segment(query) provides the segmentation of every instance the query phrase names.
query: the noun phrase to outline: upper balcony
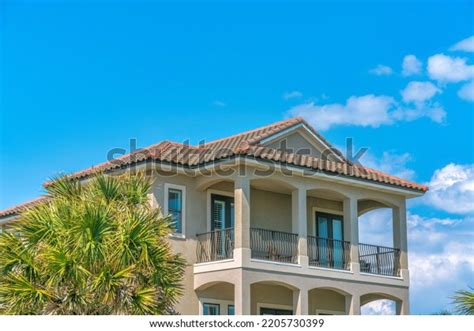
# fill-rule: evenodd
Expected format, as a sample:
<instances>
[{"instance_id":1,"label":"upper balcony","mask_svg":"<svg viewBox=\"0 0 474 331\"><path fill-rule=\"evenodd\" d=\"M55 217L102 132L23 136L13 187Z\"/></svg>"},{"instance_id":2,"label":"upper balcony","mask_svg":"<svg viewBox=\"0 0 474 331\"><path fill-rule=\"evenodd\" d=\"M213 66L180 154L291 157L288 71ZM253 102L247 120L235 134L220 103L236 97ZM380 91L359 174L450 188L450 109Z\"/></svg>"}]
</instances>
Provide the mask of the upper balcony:
<instances>
[{"instance_id":1,"label":"upper balcony","mask_svg":"<svg viewBox=\"0 0 474 331\"><path fill-rule=\"evenodd\" d=\"M298 234L258 228L250 228L250 246L252 259L282 263L298 264L298 256L304 254L299 254L298 247ZM343 270L350 270L351 260L350 250L351 246L349 241L337 240L312 236L307 236L307 253L309 266ZM358 247L359 253L359 264L361 272L380 275L400 277L400 250L395 248L359 243ZM221 229L197 235L197 249L196 253L197 263L202 263L232 259L235 245L233 228Z\"/></svg>"},{"instance_id":2,"label":"upper balcony","mask_svg":"<svg viewBox=\"0 0 474 331\"><path fill-rule=\"evenodd\" d=\"M239 177L232 180L211 180L202 188L207 194L208 213L207 232L196 235L196 263L195 272L206 270L203 266L213 265L211 270L218 270L230 265L228 262L240 259L241 266L246 264L255 269L287 270L291 273L311 273L350 279L352 274L372 280L381 276L409 281L405 276L407 268L405 197L378 192L365 191L338 184L320 181L314 184L306 180L301 180L295 177L285 178L274 176L270 178L259 178ZM378 208L388 208L392 210L393 247L389 247L359 242L359 216Z\"/></svg>"}]
</instances>

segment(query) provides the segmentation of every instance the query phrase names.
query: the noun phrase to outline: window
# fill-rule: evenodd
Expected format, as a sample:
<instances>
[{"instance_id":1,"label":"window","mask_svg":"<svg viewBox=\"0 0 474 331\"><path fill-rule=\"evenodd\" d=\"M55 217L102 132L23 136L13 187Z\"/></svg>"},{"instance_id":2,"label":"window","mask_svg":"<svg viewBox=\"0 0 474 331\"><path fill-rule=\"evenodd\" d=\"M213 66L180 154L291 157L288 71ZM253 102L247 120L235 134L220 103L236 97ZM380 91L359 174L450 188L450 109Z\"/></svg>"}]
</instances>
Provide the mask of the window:
<instances>
[{"instance_id":1,"label":"window","mask_svg":"<svg viewBox=\"0 0 474 331\"><path fill-rule=\"evenodd\" d=\"M177 185L169 184L165 184L165 204L164 202L165 210L165 215L171 215L176 234L184 235L185 223L185 187Z\"/></svg>"},{"instance_id":2,"label":"window","mask_svg":"<svg viewBox=\"0 0 474 331\"><path fill-rule=\"evenodd\" d=\"M292 310L284 309L272 308L260 307L260 315L293 315L293 311Z\"/></svg>"},{"instance_id":3,"label":"window","mask_svg":"<svg viewBox=\"0 0 474 331\"><path fill-rule=\"evenodd\" d=\"M220 315L220 306L219 304L209 303L203 303L203 315Z\"/></svg>"},{"instance_id":4,"label":"window","mask_svg":"<svg viewBox=\"0 0 474 331\"><path fill-rule=\"evenodd\" d=\"M235 306L233 305L228 305L227 311L227 315L235 315Z\"/></svg>"}]
</instances>

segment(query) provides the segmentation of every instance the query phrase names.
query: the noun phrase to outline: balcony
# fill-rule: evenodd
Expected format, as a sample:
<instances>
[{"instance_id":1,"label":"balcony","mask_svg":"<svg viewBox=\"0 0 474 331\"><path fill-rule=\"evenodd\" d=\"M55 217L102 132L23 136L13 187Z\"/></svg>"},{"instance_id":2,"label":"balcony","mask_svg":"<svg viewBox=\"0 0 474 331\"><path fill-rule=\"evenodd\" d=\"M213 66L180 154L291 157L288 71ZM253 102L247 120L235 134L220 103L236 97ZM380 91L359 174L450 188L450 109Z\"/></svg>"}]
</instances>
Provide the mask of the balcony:
<instances>
[{"instance_id":1,"label":"balcony","mask_svg":"<svg viewBox=\"0 0 474 331\"><path fill-rule=\"evenodd\" d=\"M257 228L250 228L250 239L251 257L255 259L278 262L289 263L298 263L298 234L270 230Z\"/></svg>"},{"instance_id":2,"label":"balcony","mask_svg":"<svg viewBox=\"0 0 474 331\"><path fill-rule=\"evenodd\" d=\"M398 277L400 274L400 250L394 248L364 244L359 243L359 255L360 271L367 273Z\"/></svg>"},{"instance_id":3,"label":"balcony","mask_svg":"<svg viewBox=\"0 0 474 331\"><path fill-rule=\"evenodd\" d=\"M196 236L197 240L197 262L200 263L217 261L231 259L233 258L234 240L234 228L229 228L227 229L220 230L199 234Z\"/></svg>"},{"instance_id":4,"label":"balcony","mask_svg":"<svg viewBox=\"0 0 474 331\"><path fill-rule=\"evenodd\" d=\"M250 228L250 246L252 259L284 263L298 264L298 234L258 228ZM309 266L343 270L350 270L350 242L311 236L307 236L307 242ZM400 276L400 249L359 243L359 254L360 272L396 277ZM218 230L197 235L197 263L202 263L232 259L234 246L234 228Z\"/></svg>"},{"instance_id":5,"label":"balcony","mask_svg":"<svg viewBox=\"0 0 474 331\"><path fill-rule=\"evenodd\" d=\"M318 237L308 236L308 257L310 266L330 268L346 270L350 269L350 243L351 242Z\"/></svg>"}]
</instances>

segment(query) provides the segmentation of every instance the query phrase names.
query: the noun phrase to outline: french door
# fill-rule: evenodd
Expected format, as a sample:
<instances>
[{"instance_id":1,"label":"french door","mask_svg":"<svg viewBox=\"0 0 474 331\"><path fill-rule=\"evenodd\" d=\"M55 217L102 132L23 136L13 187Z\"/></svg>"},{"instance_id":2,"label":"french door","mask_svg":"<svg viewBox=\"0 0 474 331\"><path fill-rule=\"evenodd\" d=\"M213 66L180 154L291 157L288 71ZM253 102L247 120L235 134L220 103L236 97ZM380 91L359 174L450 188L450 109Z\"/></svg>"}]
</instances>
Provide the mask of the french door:
<instances>
[{"instance_id":1,"label":"french door","mask_svg":"<svg viewBox=\"0 0 474 331\"><path fill-rule=\"evenodd\" d=\"M234 201L233 197L211 194L211 230L214 234L214 249L216 250L216 254L220 256L226 256L233 247L230 246L233 241L233 231L228 230L234 228Z\"/></svg>"},{"instance_id":2,"label":"french door","mask_svg":"<svg viewBox=\"0 0 474 331\"><path fill-rule=\"evenodd\" d=\"M316 234L318 242L319 256L321 266L324 266L332 268L342 268L344 264L344 254L343 231L343 219L341 215L337 215L325 213L317 212L315 216L316 222Z\"/></svg>"}]
</instances>

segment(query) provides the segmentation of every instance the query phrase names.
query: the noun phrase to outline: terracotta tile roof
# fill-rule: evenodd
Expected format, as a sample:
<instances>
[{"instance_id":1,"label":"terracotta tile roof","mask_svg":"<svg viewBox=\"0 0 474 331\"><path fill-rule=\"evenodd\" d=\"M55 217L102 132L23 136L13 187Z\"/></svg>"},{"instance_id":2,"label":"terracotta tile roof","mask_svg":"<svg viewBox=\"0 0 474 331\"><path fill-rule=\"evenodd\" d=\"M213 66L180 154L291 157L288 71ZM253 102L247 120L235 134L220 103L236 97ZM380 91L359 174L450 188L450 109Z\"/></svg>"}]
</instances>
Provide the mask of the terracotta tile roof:
<instances>
[{"instance_id":1,"label":"terracotta tile roof","mask_svg":"<svg viewBox=\"0 0 474 331\"><path fill-rule=\"evenodd\" d=\"M428 190L426 186L419 184L369 168L352 164L346 160L339 151L335 150L341 156L342 162L326 160L306 155L300 155L266 147L259 144L262 140L299 124L303 124L327 145L331 148L333 147L306 122L301 118L293 118L263 127L211 142L197 147L169 141L164 141L139 150L133 153L125 155L112 161L108 161L69 175L70 179L82 179L99 172L107 172L123 168L145 161L153 161L189 167L196 167L219 160L239 156L282 164L286 164L323 172L335 174L414 190L424 192ZM22 204L0 211L0 217L13 215L45 199L45 197L41 197ZM43 185L47 187L52 182L47 182Z\"/></svg>"},{"instance_id":2,"label":"terracotta tile roof","mask_svg":"<svg viewBox=\"0 0 474 331\"><path fill-rule=\"evenodd\" d=\"M41 196L36 198L29 200L25 202L0 211L0 217L14 216L20 212L32 207L42 202L47 200L47 196Z\"/></svg>"}]
</instances>

